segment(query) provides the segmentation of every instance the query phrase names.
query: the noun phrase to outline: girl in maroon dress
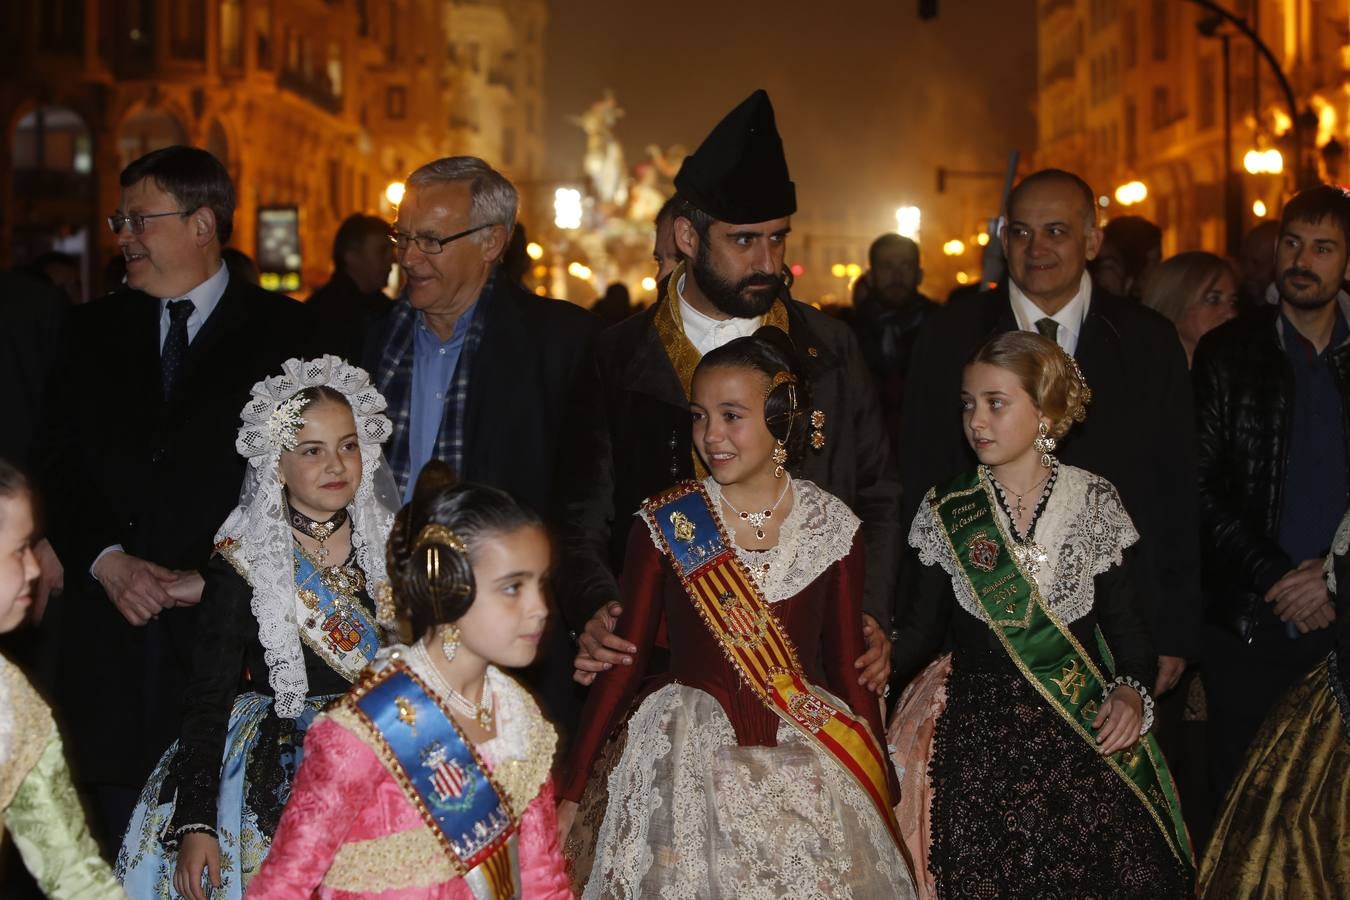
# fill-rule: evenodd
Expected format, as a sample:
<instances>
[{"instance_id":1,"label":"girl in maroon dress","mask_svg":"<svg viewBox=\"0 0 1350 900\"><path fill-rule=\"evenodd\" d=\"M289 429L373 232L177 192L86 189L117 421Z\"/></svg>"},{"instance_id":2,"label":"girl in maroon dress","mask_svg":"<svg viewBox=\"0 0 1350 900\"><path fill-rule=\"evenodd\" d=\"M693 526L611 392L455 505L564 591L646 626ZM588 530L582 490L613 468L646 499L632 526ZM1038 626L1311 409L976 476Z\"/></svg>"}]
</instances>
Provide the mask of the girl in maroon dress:
<instances>
[{"instance_id":1,"label":"girl in maroon dress","mask_svg":"<svg viewBox=\"0 0 1350 900\"><path fill-rule=\"evenodd\" d=\"M704 355L694 375L691 396L694 444L711 477L683 484L646 503L631 531L624 571L624 611L616 632L637 646L634 663L600 676L591 691L561 784L560 823L568 830L602 745L627 716L627 740L610 776L606 806L581 819L599 823L590 870L573 866L586 897L693 896L834 896L912 898L910 873L897 846L888 806L894 778L881 749L879 707L852 665L863 652L861 596L863 568L859 521L844 503L808 481L793 479L786 472L807 446L823 444L823 416L807 413L804 376L793 368L787 338L774 328L762 330ZM663 630L671 650L669 670L644 682L644 665Z\"/></svg>"}]
</instances>

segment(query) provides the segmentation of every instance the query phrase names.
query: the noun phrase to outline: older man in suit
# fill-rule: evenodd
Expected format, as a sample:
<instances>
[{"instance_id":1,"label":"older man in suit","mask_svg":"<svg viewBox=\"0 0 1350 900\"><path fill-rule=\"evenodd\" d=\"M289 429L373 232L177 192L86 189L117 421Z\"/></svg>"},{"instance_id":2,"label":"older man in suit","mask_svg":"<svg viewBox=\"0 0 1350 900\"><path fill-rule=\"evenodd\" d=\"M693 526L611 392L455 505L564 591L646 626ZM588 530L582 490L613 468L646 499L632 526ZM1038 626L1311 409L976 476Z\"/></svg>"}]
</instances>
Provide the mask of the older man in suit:
<instances>
[{"instance_id":1,"label":"older man in suit","mask_svg":"<svg viewBox=\"0 0 1350 900\"><path fill-rule=\"evenodd\" d=\"M43 625L61 632L54 679L80 779L93 789L104 840L119 840L141 785L160 755L178 735L183 687L190 669L202 583L199 571L210 555L215 531L238 499L244 464L233 447L240 413L253 384L302 351L299 304L231 278L221 259L222 244L230 237L235 200L234 186L220 161L204 150L174 145L133 161L121 174L121 205L109 220L127 264L128 288L73 310L49 400L40 478L48 504L51 541L66 568L66 594Z\"/></svg>"},{"instance_id":2,"label":"older man in suit","mask_svg":"<svg viewBox=\"0 0 1350 900\"><path fill-rule=\"evenodd\" d=\"M518 202L515 186L477 157L451 157L428 163L409 176L392 235L408 288L372 337L368 362L374 382L385 396L394 427L386 452L400 490L409 498L420 469L433 458L448 463L463 480L492 484L537 510L544 511L550 497L559 437L580 362L587 352L598 322L588 312L570 303L535 296L498 272L515 224ZM570 647L556 627L526 679L538 690L551 717L565 724L579 708L569 683Z\"/></svg>"}]
</instances>

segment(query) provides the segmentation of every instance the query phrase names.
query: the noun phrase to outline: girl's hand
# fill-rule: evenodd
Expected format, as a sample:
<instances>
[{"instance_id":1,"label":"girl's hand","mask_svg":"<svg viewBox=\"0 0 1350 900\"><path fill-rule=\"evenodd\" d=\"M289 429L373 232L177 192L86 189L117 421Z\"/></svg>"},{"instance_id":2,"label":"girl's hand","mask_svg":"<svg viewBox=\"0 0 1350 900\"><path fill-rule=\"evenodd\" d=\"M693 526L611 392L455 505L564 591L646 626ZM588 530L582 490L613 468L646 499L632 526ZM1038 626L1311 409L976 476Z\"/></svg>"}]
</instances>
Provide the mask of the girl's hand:
<instances>
[{"instance_id":1,"label":"girl's hand","mask_svg":"<svg viewBox=\"0 0 1350 900\"><path fill-rule=\"evenodd\" d=\"M209 834L196 832L185 835L180 843L175 872L173 878L174 887L181 896L190 900L210 900L201 886L201 876L203 869L207 870L211 885L217 889L222 887L220 872L220 851L217 839Z\"/></svg>"},{"instance_id":2,"label":"girl's hand","mask_svg":"<svg viewBox=\"0 0 1350 900\"><path fill-rule=\"evenodd\" d=\"M1126 685L1119 685L1111 693L1109 697L1101 706L1091 726L1097 730L1098 753L1105 755L1130 748L1139 740L1143 711L1143 700L1135 689Z\"/></svg>"},{"instance_id":3,"label":"girl's hand","mask_svg":"<svg viewBox=\"0 0 1350 900\"><path fill-rule=\"evenodd\" d=\"M557 813L559 840L560 846L564 844L574 821L578 808L578 803L568 800L563 800L558 804Z\"/></svg>"}]
</instances>

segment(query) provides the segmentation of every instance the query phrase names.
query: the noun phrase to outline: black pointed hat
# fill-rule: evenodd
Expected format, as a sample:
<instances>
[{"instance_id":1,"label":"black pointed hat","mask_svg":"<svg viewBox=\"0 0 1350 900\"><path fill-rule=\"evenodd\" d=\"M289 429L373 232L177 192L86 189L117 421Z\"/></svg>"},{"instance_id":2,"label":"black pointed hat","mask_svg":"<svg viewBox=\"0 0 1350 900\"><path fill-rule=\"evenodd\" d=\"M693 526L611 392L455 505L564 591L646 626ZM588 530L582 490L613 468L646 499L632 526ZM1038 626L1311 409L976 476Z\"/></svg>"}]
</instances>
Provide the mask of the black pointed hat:
<instances>
[{"instance_id":1,"label":"black pointed hat","mask_svg":"<svg viewBox=\"0 0 1350 900\"><path fill-rule=\"evenodd\" d=\"M789 216L796 211L795 186L790 179L782 142L776 126L772 104L763 89L756 91L723 118L693 154L686 158L673 181L678 193L700 210L721 221L733 224L748 224Z\"/></svg>"}]
</instances>

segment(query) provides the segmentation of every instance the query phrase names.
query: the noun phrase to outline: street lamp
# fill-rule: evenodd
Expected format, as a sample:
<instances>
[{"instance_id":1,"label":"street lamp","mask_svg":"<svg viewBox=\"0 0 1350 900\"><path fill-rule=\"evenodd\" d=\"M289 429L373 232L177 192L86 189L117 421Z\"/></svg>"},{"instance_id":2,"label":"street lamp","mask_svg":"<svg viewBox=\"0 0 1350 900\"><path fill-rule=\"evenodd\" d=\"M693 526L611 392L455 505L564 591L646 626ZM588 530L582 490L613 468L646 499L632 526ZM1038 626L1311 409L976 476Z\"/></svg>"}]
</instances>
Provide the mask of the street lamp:
<instances>
[{"instance_id":1,"label":"street lamp","mask_svg":"<svg viewBox=\"0 0 1350 900\"><path fill-rule=\"evenodd\" d=\"M399 181L394 181L387 185L385 192L385 197L392 206L397 207L401 202L405 193L405 186L403 182Z\"/></svg>"},{"instance_id":2,"label":"street lamp","mask_svg":"<svg viewBox=\"0 0 1350 900\"><path fill-rule=\"evenodd\" d=\"M582 211L582 198L579 190L568 188L558 188L555 192L554 208L555 212L555 226L562 230L575 230L581 227Z\"/></svg>"},{"instance_id":3,"label":"street lamp","mask_svg":"<svg viewBox=\"0 0 1350 900\"><path fill-rule=\"evenodd\" d=\"M1265 203L1260 198L1254 201L1252 208L1252 213L1258 218L1264 218L1267 213L1267 208Z\"/></svg>"},{"instance_id":4,"label":"street lamp","mask_svg":"<svg viewBox=\"0 0 1350 900\"><path fill-rule=\"evenodd\" d=\"M1143 202L1148 196L1147 186L1141 181L1135 180L1126 183L1118 187L1115 192L1115 200L1123 206L1131 206Z\"/></svg>"},{"instance_id":5,"label":"street lamp","mask_svg":"<svg viewBox=\"0 0 1350 900\"><path fill-rule=\"evenodd\" d=\"M526 252L529 258L536 261L541 259L544 254L544 248L539 244L535 242L529 242L526 247Z\"/></svg>"},{"instance_id":6,"label":"street lamp","mask_svg":"<svg viewBox=\"0 0 1350 900\"><path fill-rule=\"evenodd\" d=\"M963 255L966 251L966 245L958 239L952 239L943 244L943 253L948 256L958 256Z\"/></svg>"},{"instance_id":7,"label":"street lamp","mask_svg":"<svg viewBox=\"0 0 1350 900\"><path fill-rule=\"evenodd\" d=\"M895 213L897 225L896 231L901 235L917 242L919 235L921 220L921 212L918 206L900 206Z\"/></svg>"},{"instance_id":8,"label":"street lamp","mask_svg":"<svg viewBox=\"0 0 1350 900\"><path fill-rule=\"evenodd\" d=\"M1279 150L1273 148L1263 151L1253 149L1248 151L1244 156L1244 167L1250 174L1270 174L1277 175L1283 173L1283 157Z\"/></svg>"}]
</instances>

